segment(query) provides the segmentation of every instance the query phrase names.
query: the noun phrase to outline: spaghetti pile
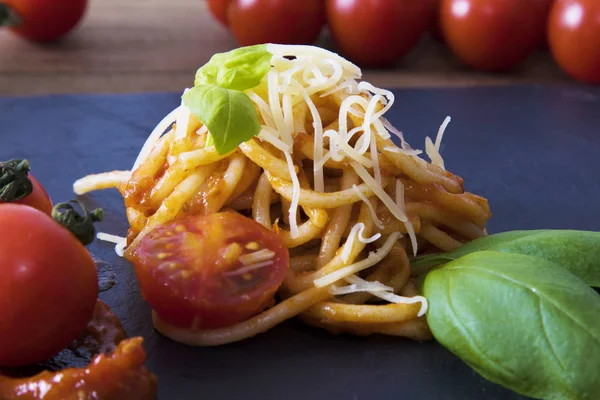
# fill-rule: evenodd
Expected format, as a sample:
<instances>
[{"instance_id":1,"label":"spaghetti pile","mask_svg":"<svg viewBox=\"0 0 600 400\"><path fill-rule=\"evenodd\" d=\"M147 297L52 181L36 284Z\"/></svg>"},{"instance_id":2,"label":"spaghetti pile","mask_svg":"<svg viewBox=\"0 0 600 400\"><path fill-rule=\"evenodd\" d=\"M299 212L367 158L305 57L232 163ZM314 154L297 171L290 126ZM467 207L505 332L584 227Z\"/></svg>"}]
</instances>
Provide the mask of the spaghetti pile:
<instances>
[{"instance_id":1,"label":"spaghetti pile","mask_svg":"<svg viewBox=\"0 0 600 400\"><path fill-rule=\"evenodd\" d=\"M485 225L491 214L486 199L464 191L462 179L447 171L439 151L441 139L449 119L441 127L435 142L427 138L425 150L431 161L426 162L383 117L395 101L392 93L360 81L360 69L337 55L316 47L268 45L271 67L258 86L246 91L260 115L261 133L226 154L219 154L211 144L208 129L182 104L159 123L146 142L131 171L117 171L85 177L74 184L77 193L117 186L124 197L130 229L125 243L118 238L117 246L126 247L126 258L153 228L184 215L214 213L223 210L234 210L279 233L290 254L290 268L279 293L280 302L251 319L226 328L196 331L171 326L155 317L154 322L158 330L175 340L192 345L215 345L237 341L264 331L291 317L298 316L307 323L335 332L348 332L361 335L376 333L403 336L418 340L430 339L430 334L423 316L427 307L426 299L420 296L411 275L410 260L415 255L433 251L451 251L466 242L485 235ZM393 144L392 134L400 145Z\"/></svg>"}]
</instances>

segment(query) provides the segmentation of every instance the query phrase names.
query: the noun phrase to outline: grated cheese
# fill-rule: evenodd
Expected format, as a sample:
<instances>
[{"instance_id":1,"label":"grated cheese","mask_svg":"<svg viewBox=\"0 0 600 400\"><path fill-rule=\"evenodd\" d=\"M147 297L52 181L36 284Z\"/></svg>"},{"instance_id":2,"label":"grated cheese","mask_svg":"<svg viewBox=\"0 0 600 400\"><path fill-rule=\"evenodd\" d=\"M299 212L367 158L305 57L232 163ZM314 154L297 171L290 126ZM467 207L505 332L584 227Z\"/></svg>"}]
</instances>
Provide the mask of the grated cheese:
<instances>
[{"instance_id":1,"label":"grated cheese","mask_svg":"<svg viewBox=\"0 0 600 400\"><path fill-rule=\"evenodd\" d=\"M263 126L258 136L260 139L265 141L269 143L284 153L288 153L292 150L290 146L282 141L277 137L277 132L273 132L269 127Z\"/></svg>"},{"instance_id":2,"label":"grated cheese","mask_svg":"<svg viewBox=\"0 0 600 400\"><path fill-rule=\"evenodd\" d=\"M253 271L273 264L273 261L265 261L258 263L249 265L230 271L225 272L224 275L229 276L236 276L245 274Z\"/></svg>"},{"instance_id":3,"label":"grated cheese","mask_svg":"<svg viewBox=\"0 0 600 400\"><path fill-rule=\"evenodd\" d=\"M355 162L350 162L353 168L361 178L371 189L386 206L394 216L396 218L404 224L410 237L414 255L416 255L417 243L416 235L412 224L405 214L383 189L373 178L363 166Z\"/></svg>"},{"instance_id":4,"label":"grated cheese","mask_svg":"<svg viewBox=\"0 0 600 400\"><path fill-rule=\"evenodd\" d=\"M307 92L303 88L302 93L313 119L314 137L314 161L313 165L314 185L315 192L324 192L324 178L323 167L325 162L323 160L323 127L320 115L314 103L310 98Z\"/></svg>"},{"instance_id":5,"label":"grated cheese","mask_svg":"<svg viewBox=\"0 0 600 400\"><path fill-rule=\"evenodd\" d=\"M349 294L359 292L368 292L372 294L375 292L390 292L394 289L376 281L374 282L364 281L360 283L355 283L345 286L337 287L333 285L329 291L332 295L336 296ZM348 279L357 276L351 276L345 279L350 280Z\"/></svg>"},{"instance_id":6,"label":"grated cheese","mask_svg":"<svg viewBox=\"0 0 600 400\"><path fill-rule=\"evenodd\" d=\"M274 252L268 249L261 249L263 250L256 251L251 253L245 254L239 257L239 260L242 264L247 265L262 262L269 260L273 258L275 254Z\"/></svg>"},{"instance_id":7,"label":"grated cheese","mask_svg":"<svg viewBox=\"0 0 600 400\"><path fill-rule=\"evenodd\" d=\"M119 257L123 257L125 248L127 247L127 238L102 232L98 232L96 236L98 240L104 241L115 244L115 252Z\"/></svg>"},{"instance_id":8,"label":"grated cheese","mask_svg":"<svg viewBox=\"0 0 600 400\"><path fill-rule=\"evenodd\" d=\"M447 127L451 120L451 117L446 117L439 129L437 134L435 143L428 137L426 137L425 142L426 153L431 160L432 164L437 166L445 170L445 166L444 161L440 153L441 142L445 131Z\"/></svg>"},{"instance_id":9,"label":"grated cheese","mask_svg":"<svg viewBox=\"0 0 600 400\"><path fill-rule=\"evenodd\" d=\"M375 265L385 258L397 241L402 235L398 232L393 232L387 239L383 246L376 251L369 254L365 259L347 266L339 269L329 274L314 280L315 287L323 287L327 286L370 267Z\"/></svg>"},{"instance_id":10,"label":"grated cheese","mask_svg":"<svg viewBox=\"0 0 600 400\"><path fill-rule=\"evenodd\" d=\"M366 244L371 243L375 241L381 237L381 233L378 233L368 238L364 238L363 233L364 233L365 225L359 222L354 225L351 230L342 250L341 255L342 260L347 263L352 249L356 240Z\"/></svg>"},{"instance_id":11,"label":"grated cheese","mask_svg":"<svg viewBox=\"0 0 600 400\"><path fill-rule=\"evenodd\" d=\"M182 100L177 117L176 121L176 125L175 138L177 139L181 139L187 136L188 126L189 128L189 122L191 115L189 108L185 106L184 101ZM184 94L189 90L190 89L185 89Z\"/></svg>"},{"instance_id":12,"label":"grated cheese","mask_svg":"<svg viewBox=\"0 0 600 400\"><path fill-rule=\"evenodd\" d=\"M267 51L274 55L282 57L293 55L297 57L304 56L319 58L329 58L340 64L342 68L351 74L356 79L360 78L362 75L360 68L337 54L319 47L304 45L290 45L268 44L267 47Z\"/></svg>"},{"instance_id":13,"label":"grated cheese","mask_svg":"<svg viewBox=\"0 0 600 400\"><path fill-rule=\"evenodd\" d=\"M422 316L428 311L428 302L426 298L422 296L406 297L397 295L393 293L393 288L376 281L372 282L367 281L355 275L351 275L343 279L351 283L350 285L339 287L334 286L328 291L333 295L343 295L358 292L367 292L374 296L391 303L400 304L412 304L421 303L420 309L417 315Z\"/></svg>"},{"instance_id":14,"label":"grated cheese","mask_svg":"<svg viewBox=\"0 0 600 400\"><path fill-rule=\"evenodd\" d=\"M369 209L372 219L374 223L379 229L383 229L384 227L383 223L380 221L373 206L366 196L362 193L356 185L353 185L352 188L355 193L359 196L364 203L366 203Z\"/></svg>"}]
</instances>

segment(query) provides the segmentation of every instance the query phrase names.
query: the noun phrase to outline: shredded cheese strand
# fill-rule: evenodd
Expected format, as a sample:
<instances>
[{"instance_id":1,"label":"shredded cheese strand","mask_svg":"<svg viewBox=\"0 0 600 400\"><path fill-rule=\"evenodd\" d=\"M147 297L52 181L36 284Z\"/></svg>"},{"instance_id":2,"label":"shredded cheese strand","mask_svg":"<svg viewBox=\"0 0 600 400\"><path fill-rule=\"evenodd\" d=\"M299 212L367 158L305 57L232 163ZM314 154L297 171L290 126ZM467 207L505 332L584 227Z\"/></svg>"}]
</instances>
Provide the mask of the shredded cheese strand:
<instances>
[{"instance_id":1,"label":"shredded cheese strand","mask_svg":"<svg viewBox=\"0 0 600 400\"><path fill-rule=\"evenodd\" d=\"M360 222L353 226L345 243L342 250L341 257L345 264L348 262L350 254L356 240L366 244L371 243L375 241L381 237L381 233L378 233L368 238L364 238L363 233L364 235L365 225Z\"/></svg>"},{"instance_id":2,"label":"shredded cheese strand","mask_svg":"<svg viewBox=\"0 0 600 400\"><path fill-rule=\"evenodd\" d=\"M371 216L372 219L374 223L379 229L383 229L384 227L383 223L379 219L373 206L366 196L361 192L357 186L358 185L353 185L352 188L353 190L361 199L367 206L370 212Z\"/></svg>"},{"instance_id":3,"label":"shredded cheese strand","mask_svg":"<svg viewBox=\"0 0 600 400\"><path fill-rule=\"evenodd\" d=\"M358 262L339 269L329 274L314 280L315 287L323 287L332 284L349 276L371 267L383 260L392 249L394 245L401 236L400 232L393 232L386 240L383 246L376 251L369 254L367 258Z\"/></svg>"}]
</instances>

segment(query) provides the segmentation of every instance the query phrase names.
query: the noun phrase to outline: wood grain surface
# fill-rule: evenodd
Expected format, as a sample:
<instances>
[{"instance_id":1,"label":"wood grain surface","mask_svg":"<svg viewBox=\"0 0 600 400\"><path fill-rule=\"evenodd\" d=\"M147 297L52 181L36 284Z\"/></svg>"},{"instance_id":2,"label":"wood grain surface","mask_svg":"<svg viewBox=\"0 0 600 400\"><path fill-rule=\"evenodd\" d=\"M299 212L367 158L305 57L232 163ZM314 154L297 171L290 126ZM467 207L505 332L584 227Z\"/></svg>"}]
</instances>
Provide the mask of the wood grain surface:
<instances>
[{"instance_id":1,"label":"wood grain surface","mask_svg":"<svg viewBox=\"0 0 600 400\"><path fill-rule=\"evenodd\" d=\"M71 36L59 43L45 46L30 43L6 31L0 31L0 95L28 95L62 93L88 93L178 91L192 84L195 70L209 59L212 54L236 47L236 42L228 31L212 19L203 0L92 0L85 19ZM509 74L494 75L476 72L461 66L443 45L426 38L394 69L364 71L364 78L374 84L386 87L447 87L485 85L500 85L516 83L542 83L568 81L567 77L559 71L545 50L533 55L521 68ZM335 49L325 32L317 44Z\"/></svg>"}]
</instances>

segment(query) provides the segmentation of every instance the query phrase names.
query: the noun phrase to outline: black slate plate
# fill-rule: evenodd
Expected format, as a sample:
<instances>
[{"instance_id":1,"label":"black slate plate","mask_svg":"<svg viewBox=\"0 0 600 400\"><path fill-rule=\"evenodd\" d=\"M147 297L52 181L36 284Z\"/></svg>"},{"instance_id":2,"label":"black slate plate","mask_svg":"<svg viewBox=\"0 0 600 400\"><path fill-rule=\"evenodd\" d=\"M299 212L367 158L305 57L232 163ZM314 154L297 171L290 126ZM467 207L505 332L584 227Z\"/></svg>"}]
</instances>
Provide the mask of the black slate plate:
<instances>
[{"instance_id":1,"label":"black slate plate","mask_svg":"<svg viewBox=\"0 0 600 400\"><path fill-rule=\"evenodd\" d=\"M494 215L489 225L490 233L513 229L551 228L600 229L600 165L600 89L572 85L556 87L526 86L494 88L395 91L397 102L388 117L415 147L422 147L424 135L434 135L446 114L453 117L442 147L448 168L465 178L468 190L489 197ZM115 256L107 243L95 243L90 248L93 254L111 263L117 272L117 286L101 296L122 320L129 334L144 336L151 370L159 376L159 397L165 399L515 399L519 397L482 379L456 358L435 343L419 344L398 338L334 336L292 321L251 340L217 348L189 348L164 339L152 329L149 307L141 300L131 265ZM129 168L147 135L157 122L180 102L178 94L149 94L145 95L56 96L32 98L0 98L0 158L25 157L31 161L33 172L45 185L55 201L72 198L72 181L88 173ZM102 206L107 217L100 227L102 231L123 235L127 228L122 201L117 191L106 191L83 197L88 206Z\"/></svg>"}]
</instances>

